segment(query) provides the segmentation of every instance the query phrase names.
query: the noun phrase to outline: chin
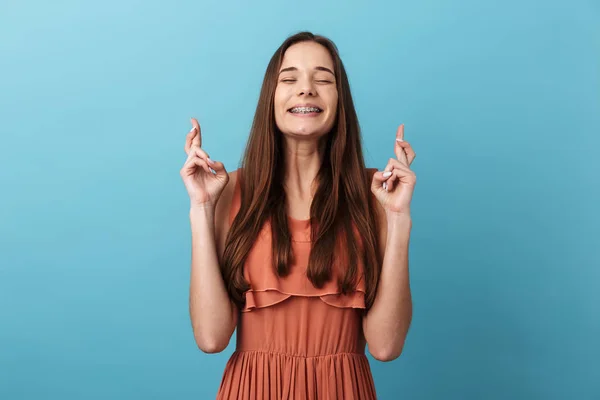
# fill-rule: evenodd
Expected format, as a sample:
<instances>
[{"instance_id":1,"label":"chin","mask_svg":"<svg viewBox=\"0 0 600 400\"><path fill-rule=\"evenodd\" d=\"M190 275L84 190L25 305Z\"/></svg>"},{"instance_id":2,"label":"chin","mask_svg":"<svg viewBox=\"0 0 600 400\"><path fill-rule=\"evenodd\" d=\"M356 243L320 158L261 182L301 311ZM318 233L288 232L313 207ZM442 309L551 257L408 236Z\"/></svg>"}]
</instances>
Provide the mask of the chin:
<instances>
[{"instance_id":1,"label":"chin","mask_svg":"<svg viewBox=\"0 0 600 400\"><path fill-rule=\"evenodd\" d=\"M285 124L284 129L280 129L280 131L287 135L297 137L320 137L327 134L332 129L331 124L327 124L301 123L296 123L294 124Z\"/></svg>"},{"instance_id":2,"label":"chin","mask_svg":"<svg viewBox=\"0 0 600 400\"><path fill-rule=\"evenodd\" d=\"M298 138L298 137L309 138L317 138L323 136L329 131L323 128L305 127L296 127L294 128L290 128L282 130L283 133L290 136Z\"/></svg>"}]
</instances>

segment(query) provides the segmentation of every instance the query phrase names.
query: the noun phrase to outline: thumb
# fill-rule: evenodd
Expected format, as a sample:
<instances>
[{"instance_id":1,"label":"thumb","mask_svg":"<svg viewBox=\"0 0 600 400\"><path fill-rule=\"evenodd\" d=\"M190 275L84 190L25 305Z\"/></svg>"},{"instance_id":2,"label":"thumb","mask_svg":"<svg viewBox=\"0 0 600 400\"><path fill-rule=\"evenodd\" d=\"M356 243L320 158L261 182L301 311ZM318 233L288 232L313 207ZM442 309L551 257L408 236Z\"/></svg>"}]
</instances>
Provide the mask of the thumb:
<instances>
[{"instance_id":1,"label":"thumb","mask_svg":"<svg viewBox=\"0 0 600 400\"><path fill-rule=\"evenodd\" d=\"M207 158L207 162L210 168L214 171L215 175L220 178L227 176L228 176L228 174L223 163L218 161L214 161L209 158Z\"/></svg>"},{"instance_id":2,"label":"thumb","mask_svg":"<svg viewBox=\"0 0 600 400\"><path fill-rule=\"evenodd\" d=\"M377 190L381 189L385 190L385 185L387 181L392 174L391 172L387 171L378 171L373 174L372 184L372 188L373 190Z\"/></svg>"}]
</instances>

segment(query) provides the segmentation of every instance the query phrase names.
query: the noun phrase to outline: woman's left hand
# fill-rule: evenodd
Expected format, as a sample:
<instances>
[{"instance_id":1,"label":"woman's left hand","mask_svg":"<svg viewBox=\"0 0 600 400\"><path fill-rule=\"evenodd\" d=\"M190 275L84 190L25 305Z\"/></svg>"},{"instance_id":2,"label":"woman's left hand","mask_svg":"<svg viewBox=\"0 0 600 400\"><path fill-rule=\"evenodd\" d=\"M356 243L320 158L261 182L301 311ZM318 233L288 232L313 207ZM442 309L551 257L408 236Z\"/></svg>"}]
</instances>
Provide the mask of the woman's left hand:
<instances>
[{"instance_id":1,"label":"woman's left hand","mask_svg":"<svg viewBox=\"0 0 600 400\"><path fill-rule=\"evenodd\" d=\"M387 213L404 214L410 215L410 204L416 181L416 176L414 172L410 170L410 166L416 155L414 151L408 142L404 141L404 124L401 124L397 130L394 150L395 150L396 159L390 158L387 165L383 171L379 171L374 174L371 187L372 192Z\"/></svg>"}]
</instances>

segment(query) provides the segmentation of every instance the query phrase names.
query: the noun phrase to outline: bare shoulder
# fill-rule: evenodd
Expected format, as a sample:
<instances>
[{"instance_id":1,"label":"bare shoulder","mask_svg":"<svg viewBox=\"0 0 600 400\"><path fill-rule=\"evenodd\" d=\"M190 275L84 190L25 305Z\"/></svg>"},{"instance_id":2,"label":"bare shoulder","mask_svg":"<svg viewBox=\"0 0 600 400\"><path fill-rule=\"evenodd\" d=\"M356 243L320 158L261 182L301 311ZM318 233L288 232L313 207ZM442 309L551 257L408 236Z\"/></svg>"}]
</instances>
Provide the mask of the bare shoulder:
<instances>
[{"instance_id":1,"label":"bare shoulder","mask_svg":"<svg viewBox=\"0 0 600 400\"><path fill-rule=\"evenodd\" d=\"M233 200L238 179L238 170L236 170L228 173L229 177L229 180L217 202L215 212L215 237L217 245L217 250L220 258L222 255L225 247L225 243L230 227L230 213Z\"/></svg>"}]
</instances>

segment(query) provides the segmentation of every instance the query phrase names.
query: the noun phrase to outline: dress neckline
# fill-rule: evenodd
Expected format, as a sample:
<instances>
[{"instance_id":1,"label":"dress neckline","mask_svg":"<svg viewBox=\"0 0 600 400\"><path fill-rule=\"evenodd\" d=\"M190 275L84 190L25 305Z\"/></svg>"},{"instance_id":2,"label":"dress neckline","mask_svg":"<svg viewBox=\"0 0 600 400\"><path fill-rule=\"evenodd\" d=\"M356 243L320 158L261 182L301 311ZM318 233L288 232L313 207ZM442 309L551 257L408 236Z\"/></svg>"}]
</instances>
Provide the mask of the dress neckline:
<instances>
[{"instance_id":1,"label":"dress neckline","mask_svg":"<svg viewBox=\"0 0 600 400\"><path fill-rule=\"evenodd\" d=\"M287 215L288 222L288 226L292 235L292 240L296 242L304 242L302 243L310 242L310 235L311 223L310 219L298 219Z\"/></svg>"}]
</instances>

